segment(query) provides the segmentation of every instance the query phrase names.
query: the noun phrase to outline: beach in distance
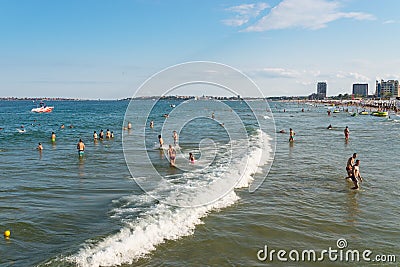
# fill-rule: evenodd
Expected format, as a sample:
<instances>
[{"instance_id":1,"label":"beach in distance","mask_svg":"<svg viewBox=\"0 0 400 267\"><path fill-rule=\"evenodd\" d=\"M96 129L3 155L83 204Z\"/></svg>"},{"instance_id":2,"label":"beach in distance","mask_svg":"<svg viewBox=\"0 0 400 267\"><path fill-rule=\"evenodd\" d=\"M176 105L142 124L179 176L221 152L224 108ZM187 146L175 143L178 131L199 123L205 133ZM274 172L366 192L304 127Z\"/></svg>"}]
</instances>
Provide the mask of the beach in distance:
<instances>
[{"instance_id":1,"label":"beach in distance","mask_svg":"<svg viewBox=\"0 0 400 267\"><path fill-rule=\"evenodd\" d=\"M11 234L0 241L0 266L292 266L343 266L347 265L396 266L400 253L399 221L400 205L399 159L400 115L390 108L387 116L370 116L377 108L350 104L333 106L329 103L305 101L273 101L255 100L223 100L221 105L213 107L214 100L136 99L135 104L143 109L129 109L129 101L70 101L66 100L46 101L46 105L54 108L50 113L37 113L30 111L37 106L30 100L0 100L0 230ZM356 152L362 180L359 190L352 190L353 183L347 181L346 162ZM176 151L176 167L171 166L167 149L160 149L158 136L162 133L165 146L172 145ZM339 255L349 250L360 250L360 261L346 261ZM93 132L112 130L114 137L94 140ZM330 248L338 250L338 258L332 260L327 253L320 261L320 252ZM316 258L300 259L303 250L317 250ZM286 262L274 254L270 257L271 250L286 250ZM84 153L80 156L77 149L79 138L85 143ZM370 249L371 263L362 258L362 252ZM290 258L289 251L300 251L298 260ZM174 143L173 130L178 131L179 137ZM348 141L343 133L347 125L349 132ZM293 141L289 142L290 128L294 132ZM189 160L189 152L194 156L193 162ZM148 115L142 112L147 109L152 110ZM223 187L232 182L228 191ZM42 151L37 149L39 142L43 147ZM248 192L256 184L255 192ZM369 115L360 114L365 109ZM269 174L263 178L260 173Z\"/></svg>"}]
</instances>

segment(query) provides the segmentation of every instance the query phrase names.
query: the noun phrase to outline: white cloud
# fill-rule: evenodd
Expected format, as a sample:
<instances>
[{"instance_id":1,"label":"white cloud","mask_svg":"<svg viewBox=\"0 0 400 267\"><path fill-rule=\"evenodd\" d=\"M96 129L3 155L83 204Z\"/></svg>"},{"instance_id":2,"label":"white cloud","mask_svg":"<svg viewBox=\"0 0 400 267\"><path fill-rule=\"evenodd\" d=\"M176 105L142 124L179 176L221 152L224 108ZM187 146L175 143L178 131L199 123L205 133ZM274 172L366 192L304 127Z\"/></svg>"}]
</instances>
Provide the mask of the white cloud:
<instances>
[{"instance_id":1,"label":"white cloud","mask_svg":"<svg viewBox=\"0 0 400 267\"><path fill-rule=\"evenodd\" d=\"M384 24L393 24L397 22L394 20L387 20L382 23Z\"/></svg>"},{"instance_id":2,"label":"white cloud","mask_svg":"<svg viewBox=\"0 0 400 267\"><path fill-rule=\"evenodd\" d=\"M314 80L316 76L317 77L320 76L320 71L312 70L304 70L288 69L276 67L271 67L267 68L262 68L249 71L249 73L250 73L257 76L261 76L265 78L278 78L297 79L310 78ZM302 81L298 82L302 84Z\"/></svg>"},{"instance_id":3,"label":"white cloud","mask_svg":"<svg viewBox=\"0 0 400 267\"><path fill-rule=\"evenodd\" d=\"M250 19L258 17L262 11L270 7L269 6L269 5L265 3L255 3L251 4L244 4L230 7L224 10L235 14L234 18L222 20L223 23L228 26L240 26L247 23Z\"/></svg>"},{"instance_id":4,"label":"white cloud","mask_svg":"<svg viewBox=\"0 0 400 267\"><path fill-rule=\"evenodd\" d=\"M246 28L245 31L265 31L278 29L297 28L311 29L314 30L326 27L328 23L339 19L346 18L361 20L373 20L376 18L372 15L367 13L357 12L341 12L340 9L341 5L338 1L318 0L284 0L274 7L273 7L269 13L260 19L253 25Z\"/></svg>"},{"instance_id":5,"label":"white cloud","mask_svg":"<svg viewBox=\"0 0 400 267\"><path fill-rule=\"evenodd\" d=\"M351 79L356 81L357 82L369 82L370 80L370 78L362 74L354 72L348 72L340 71L336 74L336 78L343 79Z\"/></svg>"}]
</instances>

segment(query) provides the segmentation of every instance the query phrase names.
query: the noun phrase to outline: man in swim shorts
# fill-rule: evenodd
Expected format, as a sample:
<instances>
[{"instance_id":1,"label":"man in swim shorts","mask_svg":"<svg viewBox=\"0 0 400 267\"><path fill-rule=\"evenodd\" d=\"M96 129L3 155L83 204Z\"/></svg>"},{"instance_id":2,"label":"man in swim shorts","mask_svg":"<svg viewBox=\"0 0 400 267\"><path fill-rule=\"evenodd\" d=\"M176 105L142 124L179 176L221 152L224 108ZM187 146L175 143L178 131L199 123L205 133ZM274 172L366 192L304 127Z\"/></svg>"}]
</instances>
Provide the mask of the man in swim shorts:
<instances>
[{"instance_id":1,"label":"man in swim shorts","mask_svg":"<svg viewBox=\"0 0 400 267\"><path fill-rule=\"evenodd\" d=\"M363 180L360 174L359 166L360 164L360 160L356 160L356 161L353 167L352 174L351 178L355 186L351 189L358 189L359 187L358 183L359 184L358 180L360 180L361 183Z\"/></svg>"},{"instance_id":2,"label":"man in swim shorts","mask_svg":"<svg viewBox=\"0 0 400 267\"><path fill-rule=\"evenodd\" d=\"M353 156L348 159L346 166L346 170L348 175L347 178L351 178L353 170L353 166L355 162L355 160L357 157L357 153L353 153Z\"/></svg>"},{"instance_id":3,"label":"man in swim shorts","mask_svg":"<svg viewBox=\"0 0 400 267\"><path fill-rule=\"evenodd\" d=\"M80 139L77 145L78 153L80 157L83 156L85 148L85 146L82 140L83 139Z\"/></svg>"}]
</instances>

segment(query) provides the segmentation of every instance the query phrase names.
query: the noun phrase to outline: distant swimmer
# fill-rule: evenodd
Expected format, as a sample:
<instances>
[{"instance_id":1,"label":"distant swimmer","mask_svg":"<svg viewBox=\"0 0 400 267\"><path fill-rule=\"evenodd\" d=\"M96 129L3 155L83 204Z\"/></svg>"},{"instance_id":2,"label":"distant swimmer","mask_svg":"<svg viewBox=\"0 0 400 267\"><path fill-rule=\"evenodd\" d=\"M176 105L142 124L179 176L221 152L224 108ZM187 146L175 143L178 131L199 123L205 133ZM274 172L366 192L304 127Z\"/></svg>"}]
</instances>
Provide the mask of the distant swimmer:
<instances>
[{"instance_id":1,"label":"distant swimmer","mask_svg":"<svg viewBox=\"0 0 400 267\"><path fill-rule=\"evenodd\" d=\"M69 127L71 129L75 127L71 124Z\"/></svg>"},{"instance_id":2,"label":"distant swimmer","mask_svg":"<svg viewBox=\"0 0 400 267\"><path fill-rule=\"evenodd\" d=\"M52 142L55 142L56 140L56 136L54 132L52 132L51 139Z\"/></svg>"},{"instance_id":3,"label":"distant swimmer","mask_svg":"<svg viewBox=\"0 0 400 267\"><path fill-rule=\"evenodd\" d=\"M357 157L357 153L353 153L352 157L349 158L346 165L346 170L348 175L347 178L351 178L353 170L353 166Z\"/></svg>"},{"instance_id":4,"label":"distant swimmer","mask_svg":"<svg viewBox=\"0 0 400 267\"><path fill-rule=\"evenodd\" d=\"M107 129L106 134L106 138L109 139L111 138L111 133L109 129Z\"/></svg>"},{"instance_id":5,"label":"distant swimmer","mask_svg":"<svg viewBox=\"0 0 400 267\"><path fill-rule=\"evenodd\" d=\"M114 138L114 134L112 130L111 133L111 138Z\"/></svg>"},{"instance_id":6,"label":"distant swimmer","mask_svg":"<svg viewBox=\"0 0 400 267\"><path fill-rule=\"evenodd\" d=\"M174 145L177 145L178 143L178 135L175 129L173 132L173 135Z\"/></svg>"},{"instance_id":7,"label":"distant swimmer","mask_svg":"<svg viewBox=\"0 0 400 267\"><path fill-rule=\"evenodd\" d=\"M328 116L332 115L331 114L331 111L329 109L327 112Z\"/></svg>"},{"instance_id":8,"label":"distant swimmer","mask_svg":"<svg viewBox=\"0 0 400 267\"><path fill-rule=\"evenodd\" d=\"M215 113L213 111L211 117L213 119L215 119Z\"/></svg>"},{"instance_id":9,"label":"distant swimmer","mask_svg":"<svg viewBox=\"0 0 400 267\"><path fill-rule=\"evenodd\" d=\"M172 145L169 145L168 153L170 160L170 164L171 166L175 166L176 155L176 151L175 148L172 147Z\"/></svg>"},{"instance_id":10,"label":"distant swimmer","mask_svg":"<svg viewBox=\"0 0 400 267\"><path fill-rule=\"evenodd\" d=\"M129 131L132 127L132 126L131 122L128 122L127 128Z\"/></svg>"},{"instance_id":11,"label":"distant swimmer","mask_svg":"<svg viewBox=\"0 0 400 267\"><path fill-rule=\"evenodd\" d=\"M290 138L289 136L289 142L293 142L294 140L295 133L291 127L289 133Z\"/></svg>"},{"instance_id":12,"label":"distant swimmer","mask_svg":"<svg viewBox=\"0 0 400 267\"><path fill-rule=\"evenodd\" d=\"M62 129L66 128L65 127L65 125L63 124L59 127Z\"/></svg>"},{"instance_id":13,"label":"distant swimmer","mask_svg":"<svg viewBox=\"0 0 400 267\"><path fill-rule=\"evenodd\" d=\"M39 151L43 150L43 147L41 143L38 143L37 150L39 150Z\"/></svg>"},{"instance_id":14,"label":"distant swimmer","mask_svg":"<svg viewBox=\"0 0 400 267\"><path fill-rule=\"evenodd\" d=\"M332 125L331 124L326 128L328 129L332 129Z\"/></svg>"},{"instance_id":15,"label":"distant swimmer","mask_svg":"<svg viewBox=\"0 0 400 267\"><path fill-rule=\"evenodd\" d=\"M345 140L348 140L349 138L350 131L349 130L348 126L346 126L346 128L344 130Z\"/></svg>"},{"instance_id":16,"label":"distant swimmer","mask_svg":"<svg viewBox=\"0 0 400 267\"><path fill-rule=\"evenodd\" d=\"M222 123L218 124L222 127L224 127L224 123Z\"/></svg>"},{"instance_id":17,"label":"distant swimmer","mask_svg":"<svg viewBox=\"0 0 400 267\"><path fill-rule=\"evenodd\" d=\"M165 113L163 116L166 118L170 117L169 116L169 114Z\"/></svg>"},{"instance_id":18,"label":"distant swimmer","mask_svg":"<svg viewBox=\"0 0 400 267\"><path fill-rule=\"evenodd\" d=\"M194 155L190 152L189 155L189 161L192 163L196 162L195 161Z\"/></svg>"},{"instance_id":19,"label":"distant swimmer","mask_svg":"<svg viewBox=\"0 0 400 267\"><path fill-rule=\"evenodd\" d=\"M85 145L82 140L83 139L80 139L77 145L77 148L79 156L82 157L84 155Z\"/></svg>"},{"instance_id":20,"label":"distant swimmer","mask_svg":"<svg viewBox=\"0 0 400 267\"><path fill-rule=\"evenodd\" d=\"M93 135L93 139L96 141L98 139L98 135L96 131L94 131Z\"/></svg>"},{"instance_id":21,"label":"distant swimmer","mask_svg":"<svg viewBox=\"0 0 400 267\"><path fill-rule=\"evenodd\" d=\"M287 132L283 129L278 132L283 134Z\"/></svg>"},{"instance_id":22,"label":"distant swimmer","mask_svg":"<svg viewBox=\"0 0 400 267\"><path fill-rule=\"evenodd\" d=\"M152 119L150 122L150 128L153 128L154 127L154 123Z\"/></svg>"},{"instance_id":23,"label":"distant swimmer","mask_svg":"<svg viewBox=\"0 0 400 267\"><path fill-rule=\"evenodd\" d=\"M99 139L102 140L103 140L104 136L104 133L102 129L101 128L99 135Z\"/></svg>"},{"instance_id":24,"label":"distant swimmer","mask_svg":"<svg viewBox=\"0 0 400 267\"><path fill-rule=\"evenodd\" d=\"M355 186L351 189L358 189L359 187L359 181L362 182L363 180L361 176L359 167L360 165L360 160L357 159L353 167L352 174L351 178Z\"/></svg>"},{"instance_id":25,"label":"distant swimmer","mask_svg":"<svg viewBox=\"0 0 400 267\"><path fill-rule=\"evenodd\" d=\"M164 143L161 135L158 135L159 142L160 148L162 148Z\"/></svg>"}]
</instances>

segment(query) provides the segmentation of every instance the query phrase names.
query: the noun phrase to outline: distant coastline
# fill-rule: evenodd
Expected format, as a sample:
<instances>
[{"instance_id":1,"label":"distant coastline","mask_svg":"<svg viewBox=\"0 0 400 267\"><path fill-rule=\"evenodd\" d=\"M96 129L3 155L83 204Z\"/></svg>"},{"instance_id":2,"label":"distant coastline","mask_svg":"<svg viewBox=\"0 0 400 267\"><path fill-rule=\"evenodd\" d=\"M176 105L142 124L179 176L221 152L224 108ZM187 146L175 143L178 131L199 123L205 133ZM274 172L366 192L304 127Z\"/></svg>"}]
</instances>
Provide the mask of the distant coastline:
<instances>
[{"instance_id":1,"label":"distant coastline","mask_svg":"<svg viewBox=\"0 0 400 267\"><path fill-rule=\"evenodd\" d=\"M324 99L311 99L307 96L276 96L261 98L263 97L246 97L234 96L230 97L222 96L179 96L145 96L131 97L116 99L90 99L78 98L56 97L0 97L0 101L119 101L142 100L153 100L157 99L172 100L188 100L192 99L201 100L229 100L233 101L238 100L258 100L285 101L304 101L317 102L342 101L346 102L351 101L355 102L364 101L394 101L394 99L386 99L369 97L357 98L352 98L351 95L347 96L341 97L341 95L337 96L331 96Z\"/></svg>"}]
</instances>

